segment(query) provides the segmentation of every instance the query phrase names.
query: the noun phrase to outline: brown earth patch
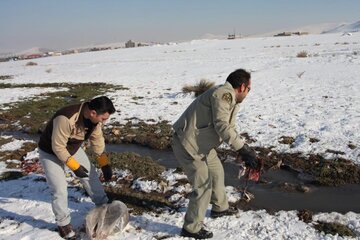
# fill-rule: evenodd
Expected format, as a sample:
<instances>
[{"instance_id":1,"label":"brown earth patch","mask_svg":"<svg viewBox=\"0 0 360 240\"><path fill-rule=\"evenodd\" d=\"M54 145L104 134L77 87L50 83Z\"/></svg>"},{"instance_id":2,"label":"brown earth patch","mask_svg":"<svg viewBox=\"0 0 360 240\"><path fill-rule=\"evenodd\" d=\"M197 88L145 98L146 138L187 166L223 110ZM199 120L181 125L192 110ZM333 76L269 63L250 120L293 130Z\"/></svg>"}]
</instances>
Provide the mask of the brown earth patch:
<instances>
[{"instance_id":1,"label":"brown earth patch","mask_svg":"<svg viewBox=\"0 0 360 240\"><path fill-rule=\"evenodd\" d=\"M309 141L312 143L319 142L320 140L316 138L309 138Z\"/></svg>"},{"instance_id":2,"label":"brown earth patch","mask_svg":"<svg viewBox=\"0 0 360 240\"><path fill-rule=\"evenodd\" d=\"M25 142L21 148L14 151L1 151L0 154L0 161L6 162L8 160L17 160L22 161L24 157L25 157L27 153L33 151L37 146L37 144L33 142ZM21 166L17 163L9 162L11 163L7 163L7 168L18 168Z\"/></svg>"},{"instance_id":3,"label":"brown earth patch","mask_svg":"<svg viewBox=\"0 0 360 240\"><path fill-rule=\"evenodd\" d=\"M348 145L348 147L352 150L353 150L358 147L353 143L350 142Z\"/></svg>"},{"instance_id":4,"label":"brown earth patch","mask_svg":"<svg viewBox=\"0 0 360 240\"><path fill-rule=\"evenodd\" d=\"M155 192L147 193L134 190L129 187L131 186L121 186L123 187L117 186L115 187L105 186L105 190L110 200L119 200L125 203L130 210L132 214L139 215L144 212L151 211L155 212L160 213L166 209L176 209L176 207L166 199L173 193L166 193L166 194Z\"/></svg>"},{"instance_id":5,"label":"brown earth patch","mask_svg":"<svg viewBox=\"0 0 360 240\"><path fill-rule=\"evenodd\" d=\"M295 141L296 140L292 137L286 136L281 136L279 142L280 143L290 145L294 143Z\"/></svg>"},{"instance_id":6,"label":"brown earth patch","mask_svg":"<svg viewBox=\"0 0 360 240\"><path fill-rule=\"evenodd\" d=\"M313 220L313 212L305 209L306 210L300 210L297 215L299 219L300 220L306 223L311 223Z\"/></svg>"},{"instance_id":7,"label":"brown earth patch","mask_svg":"<svg viewBox=\"0 0 360 240\"><path fill-rule=\"evenodd\" d=\"M342 224L333 222L333 223L318 221L318 223L314 225L314 228L320 232L324 232L326 234L336 235L337 234L342 237L345 236L356 237L356 234L348 227Z\"/></svg>"}]
</instances>

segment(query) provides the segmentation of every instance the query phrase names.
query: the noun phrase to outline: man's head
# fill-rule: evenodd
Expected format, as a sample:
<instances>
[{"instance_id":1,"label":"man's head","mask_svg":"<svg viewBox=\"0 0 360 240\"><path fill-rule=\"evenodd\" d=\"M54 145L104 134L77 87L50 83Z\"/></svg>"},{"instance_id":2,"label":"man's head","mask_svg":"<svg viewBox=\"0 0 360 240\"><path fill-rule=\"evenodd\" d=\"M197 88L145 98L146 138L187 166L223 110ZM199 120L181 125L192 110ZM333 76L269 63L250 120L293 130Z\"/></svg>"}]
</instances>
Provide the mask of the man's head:
<instances>
[{"instance_id":1,"label":"man's head","mask_svg":"<svg viewBox=\"0 0 360 240\"><path fill-rule=\"evenodd\" d=\"M100 122L105 122L109 117L109 116L115 112L115 109L112 102L109 98L105 96L101 96L93 99L88 103L88 113L86 117L90 119L92 123L96 124Z\"/></svg>"},{"instance_id":2,"label":"man's head","mask_svg":"<svg viewBox=\"0 0 360 240\"><path fill-rule=\"evenodd\" d=\"M227 77L226 81L230 83L234 89L235 93L236 103L241 103L245 98L249 92L251 88L251 74L243 69L238 69L233 72Z\"/></svg>"}]
</instances>

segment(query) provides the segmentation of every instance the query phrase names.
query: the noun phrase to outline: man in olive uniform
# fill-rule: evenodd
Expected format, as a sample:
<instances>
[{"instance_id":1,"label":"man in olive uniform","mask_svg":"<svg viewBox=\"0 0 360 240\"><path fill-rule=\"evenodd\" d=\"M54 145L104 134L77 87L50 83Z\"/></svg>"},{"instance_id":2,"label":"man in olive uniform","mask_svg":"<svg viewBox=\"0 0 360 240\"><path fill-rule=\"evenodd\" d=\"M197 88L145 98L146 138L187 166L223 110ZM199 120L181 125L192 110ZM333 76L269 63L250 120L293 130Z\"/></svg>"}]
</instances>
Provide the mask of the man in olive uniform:
<instances>
[{"instance_id":1,"label":"man in olive uniform","mask_svg":"<svg viewBox=\"0 0 360 240\"><path fill-rule=\"evenodd\" d=\"M239 109L239 104L244 100L251 88L251 77L250 73L242 69L238 69L230 74L223 85L217 86L206 91L196 98L181 116L173 125L174 132L172 146L175 155L193 187L181 234L182 236L200 239L210 238L213 236L212 232L204 229L202 224L209 203L212 203L211 217L214 218L237 213L237 210L229 207L224 184L224 170L215 150L222 142L225 142L238 152L240 156L247 166L256 167L257 163L255 151L250 148L237 133L235 125L236 121L236 116Z\"/></svg>"},{"instance_id":2,"label":"man in olive uniform","mask_svg":"<svg viewBox=\"0 0 360 240\"><path fill-rule=\"evenodd\" d=\"M115 111L112 101L105 96L101 96L80 104L67 106L57 111L50 120L41 136L38 144L39 150L39 158L44 170L46 177L52 196L52 207L57 223L60 236L66 239L72 239L76 237L75 233L70 222L70 213L68 209L67 188L67 184L64 172L65 165L72 170L75 176L79 178L88 194L96 205L100 205L109 202L94 166L89 160L81 146L84 141L89 140L95 154L97 154L97 160L102 171L105 181L111 180L112 172L109 162L105 153L104 154L105 143L102 131L102 125Z\"/></svg>"}]
</instances>

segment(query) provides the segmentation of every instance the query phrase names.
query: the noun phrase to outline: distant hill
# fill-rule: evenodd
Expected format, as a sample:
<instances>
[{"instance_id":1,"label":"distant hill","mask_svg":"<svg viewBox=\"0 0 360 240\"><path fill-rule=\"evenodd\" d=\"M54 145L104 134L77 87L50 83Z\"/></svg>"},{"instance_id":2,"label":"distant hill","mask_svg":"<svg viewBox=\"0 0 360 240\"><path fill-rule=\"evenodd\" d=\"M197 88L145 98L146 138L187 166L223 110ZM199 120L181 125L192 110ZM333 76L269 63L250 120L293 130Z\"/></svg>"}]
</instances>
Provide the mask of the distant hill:
<instances>
[{"instance_id":1,"label":"distant hill","mask_svg":"<svg viewBox=\"0 0 360 240\"><path fill-rule=\"evenodd\" d=\"M321 33L332 33L343 32L341 33L350 32L356 32L360 31L360 21L357 21L357 22L349 24L342 24L332 29L326 30Z\"/></svg>"},{"instance_id":2,"label":"distant hill","mask_svg":"<svg viewBox=\"0 0 360 240\"><path fill-rule=\"evenodd\" d=\"M360 21L353 23L326 23L316 24L298 27L289 29L289 28L285 29L281 29L274 31L266 33L251 35L251 37L260 37L273 36L276 34L283 32L307 32L310 34L318 34L335 33L339 32L339 33L360 31Z\"/></svg>"},{"instance_id":3,"label":"distant hill","mask_svg":"<svg viewBox=\"0 0 360 240\"><path fill-rule=\"evenodd\" d=\"M39 54L43 54L48 52L55 51L53 50L44 48L34 47L35 48L28 49L18 53L16 54L20 55L24 55Z\"/></svg>"}]
</instances>

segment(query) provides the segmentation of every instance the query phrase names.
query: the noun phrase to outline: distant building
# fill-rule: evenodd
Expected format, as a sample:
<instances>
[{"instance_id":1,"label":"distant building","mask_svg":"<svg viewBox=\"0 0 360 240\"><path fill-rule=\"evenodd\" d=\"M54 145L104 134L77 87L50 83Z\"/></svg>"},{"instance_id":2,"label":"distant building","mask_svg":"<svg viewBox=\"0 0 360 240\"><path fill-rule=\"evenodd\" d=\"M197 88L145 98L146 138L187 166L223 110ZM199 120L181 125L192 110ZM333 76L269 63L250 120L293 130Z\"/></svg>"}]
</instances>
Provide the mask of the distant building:
<instances>
[{"instance_id":1,"label":"distant building","mask_svg":"<svg viewBox=\"0 0 360 240\"><path fill-rule=\"evenodd\" d=\"M285 32L279 33L273 36L275 36L276 37L281 36L285 36L300 35L306 35L309 33L307 32L303 32L297 31L299 32Z\"/></svg>"},{"instance_id":2,"label":"distant building","mask_svg":"<svg viewBox=\"0 0 360 240\"><path fill-rule=\"evenodd\" d=\"M149 46L149 44L145 43L138 43L137 46L140 47Z\"/></svg>"},{"instance_id":3,"label":"distant building","mask_svg":"<svg viewBox=\"0 0 360 240\"><path fill-rule=\"evenodd\" d=\"M43 54L28 54L30 55L25 55L21 57L24 59L33 59L43 57Z\"/></svg>"},{"instance_id":4,"label":"distant building","mask_svg":"<svg viewBox=\"0 0 360 240\"><path fill-rule=\"evenodd\" d=\"M135 42L134 42L130 40L126 42L125 45L126 48L134 48L135 46Z\"/></svg>"},{"instance_id":5,"label":"distant building","mask_svg":"<svg viewBox=\"0 0 360 240\"><path fill-rule=\"evenodd\" d=\"M228 34L228 35L227 39L232 40L230 39L235 39L236 38L235 34Z\"/></svg>"},{"instance_id":6,"label":"distant building","mask_svg":"<svg viewBox=\"0 0 360 240\"><path fill-rule=\"evenodd\" d=\"M281 32L283 33L279 33L273 36L276 36L274 37L281 36L290 36L293 34L290 32Z\"/></svg>"},{"instance_id":7,"label":"distant building","mask_svg":"<svg viewBox=\"0 0 360 240\"><path fill-rule=\"evenodd\" d=\"M78 50L74 49L70 50L65 50L61 52L63 55L73 54L78 53Z\"/></svg>"}]
</instances>

